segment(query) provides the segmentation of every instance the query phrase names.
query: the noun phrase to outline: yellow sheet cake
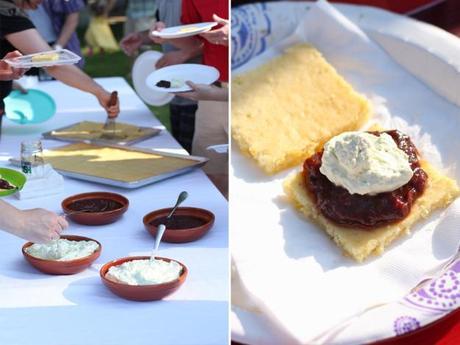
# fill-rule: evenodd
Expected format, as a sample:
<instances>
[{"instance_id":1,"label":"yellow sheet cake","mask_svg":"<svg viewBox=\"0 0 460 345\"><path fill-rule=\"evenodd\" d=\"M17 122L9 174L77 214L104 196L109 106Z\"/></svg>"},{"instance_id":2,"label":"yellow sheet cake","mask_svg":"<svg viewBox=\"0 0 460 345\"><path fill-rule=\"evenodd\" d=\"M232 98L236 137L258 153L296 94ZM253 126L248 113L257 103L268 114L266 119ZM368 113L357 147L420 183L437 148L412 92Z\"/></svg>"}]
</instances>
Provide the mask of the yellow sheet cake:
<instances>
[{"instance_id":1,"label":"yellow sheet cake","mask_svg":"<svg viewBox=\"0 0 460 345\"><path fill-rule=\"evenodd\" d=\"M42 62L55 61L59 60L59 54L57 53L43 53L31 57L31 61L34 62Z\"/></svg>"},{"instance_id":2,"label":"yellow sheet cake","mask_svg":"<svg viewBox=\"0 0 460 345\"><path fill-rule=\"evenodd\" d=\"M421 166L428 175L426 190L414 203L410 214L400 222L385 226L380 227L371 231L365 231L356 229L342 227L332 222L323 216L317 208L306 188L302 173L298 172L289 176L284 183L284 190L291 202L309 219L316 223L327 232L327 233L344 252L347 255L359 262L363 261L371 255L379 255L383 253L384 249L400 236L404 234L409 234L411 228L414 224L422 219L427 218L434 210L446 207L458 196L460 195L460 191L455 181L443 175L428 163L421 160Z\"/></svg>"},{"instance_id":3,"label":"yellow sheet cake","mask_svg":"<svg viewBox=\"0 0 460 345\"><path fill-rule=\"evenodd\" d=\"M106 134L110 134L114 131L104 129L105 123L102 123L90 121L83 121L63 129L52 131L51 133L54 137L58 137L64 139L94 140L95 139L103 139L108 140L102 135ZM117 122L115 128L113 141L116 142L120 140L127 141L135 140L140 138L155 131L153 128L141 127L136 126L119 122Z\"/></svg>"},{"instance_id":4,"label":"yellow sheet cake","mask_svg":"<svg viewBox=\"0 0 460 345\"><path fill-rule=\"evenodd\" d=\"M314 47L307 44L301 44L287 49L283 55L254 70L232 79L232 135L242 151L252 157L265 172L272 174L299 164L307 157L314 153L317 147L341 132L358 129L368 120L370 107L366 99L353 90L352 86L345 81Z\"/></svg>"},{"instance_id":5,"label":"yellow sheet cake","mask_svg":"<svg viewBox=\"0 0 460 345\"><path fill-rule=\"evenodd\" d=\"M125 182L136 182L154 176L156 176L192 166L197 163L195 161L186 159L160 155L153 153L134 151L128 148L122 148L106 147L83 143L75 143L58 148L44 151L44 157L46 162L51 164L54 168L65 171L115 180Z\"/></svg>"}]
</instances>

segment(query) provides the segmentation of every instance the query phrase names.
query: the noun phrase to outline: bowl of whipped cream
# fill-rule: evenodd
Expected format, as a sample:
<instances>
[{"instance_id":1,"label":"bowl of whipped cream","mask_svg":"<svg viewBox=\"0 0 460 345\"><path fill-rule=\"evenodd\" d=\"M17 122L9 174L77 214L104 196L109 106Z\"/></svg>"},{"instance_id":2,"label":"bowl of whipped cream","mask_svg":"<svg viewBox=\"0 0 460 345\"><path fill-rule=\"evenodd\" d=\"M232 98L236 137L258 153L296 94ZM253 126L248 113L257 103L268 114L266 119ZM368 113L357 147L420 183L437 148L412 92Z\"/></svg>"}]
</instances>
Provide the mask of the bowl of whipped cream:
<instances>
[{"instance_id":1,"label":"bowl of whipped cream","mask_svg":"<svg viewBox=\"0 0 460 345\"><path fill-rule=\"evenodd\" d=\"M68 275L77 273L82 271L88 267L100 256L102 247L99 242L87 237L72 235L62 235L59 240L54 240L44 244L28 242L22 248L22 252L26 260L37 269L44 273L58 275Z\"/></svg>"},{"instance_id":2,"label":"bowl of whipped cream","mask_svg":"<svg viewBox=\"0 0 460 345\"><path fill-rule=\"evenodd\" d=\"M114 260L104 265L100 270L100 275L103 282L111 292L119 296L126 299L138 301L147 301L160 300L176 291L185 282L188 272L187 267L180 262L172 259L161 257L156 257L151 261L149 256L132 256Z\"/></svg>"}]
</instances>

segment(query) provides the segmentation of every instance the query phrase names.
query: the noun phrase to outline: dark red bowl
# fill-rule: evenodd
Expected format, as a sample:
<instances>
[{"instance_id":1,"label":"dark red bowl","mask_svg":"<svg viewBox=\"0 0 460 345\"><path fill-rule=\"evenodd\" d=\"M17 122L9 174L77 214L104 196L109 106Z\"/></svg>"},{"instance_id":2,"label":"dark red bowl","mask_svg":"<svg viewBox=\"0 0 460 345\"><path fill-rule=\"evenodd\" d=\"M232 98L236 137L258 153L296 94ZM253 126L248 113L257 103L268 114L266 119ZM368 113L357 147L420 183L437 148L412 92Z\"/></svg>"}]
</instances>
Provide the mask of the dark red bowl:
<instances>
[{"instance_id":1,"label":"dark red bowl","mask_svg":"<svg viewBox=\"0 0 460 345\"><path fill-rule=\"evenodd\" d=\"M119 194L106 192L91 192L89 193L84 193L71 196L63 200L61 204L64 213L74 222L86 225L101 225L113 223L117 220L127 211L129 204L129 200L125 197ZM79 201L87 199L95 199L93 198L109 199L120 203L123 206L115 210L100 212L87 212L75 213L78 212L69 208L69 205L76 201Z\"/></svg>"},{"instance_id":2,"label":"dark red bowl","mask_svg":"<svg viewBox=\"0 0 460 345\"><path fill-rule=\"evenodd\" d=\"M102 248L101 244L95 240L87 237L72 235L62 235L61 238L76 241L94 241L98 243L99 247L97 250L88 256L79 259L64 261L48 260L34 257L26 252L25 249L32 245L32 242L28 242L22 246L22 252L26 260L37 269L44 273L55 275L71 275L82 271L88 267L100 256Z\"/></svg>"},{"instance_id":3,"label":"dark red bowl","mask_svg":"<svg viewBox=\"0 0 460 345\"><path fill-rule=\"evenodd\" d=\"M195 227L191 227L183 229L177 229L167 228L163 236L162 241L173 243L182 243L194 241L202 237L210 230L214 223L215 217L213 213L205 209L190 207L181 207L177 209L172 217L179 215L185 215L195 217L205 221L203 225ZM151 212L144 216L143 221L145 227L155 238L157 231L157 226L150 224L154 220L159 218L166 217L173 208L165 208Z\"/></svg>"},{"instance_id":4,"label":"dark red bowl","mask_svg":"<svg viewBox=\"0 0 460 345\"><path fill-rule=\"evenodd\" d=\"M160 257L156 257L156 259L167 261L167 262L174 261L178 263L182 266L182 272L178 279L173 281L160 284L144 285L130 285L110 279L106 277L108 270L113 266L117 266L129 261L149 259L151 258L148 256L135 256L131 257L126 257L114 260L104 265L100 270L100 276L105 286L106 286L115 294L125 299L139 301L148 301L159 300L175 292L184 282L188 273L187 267L179 261L167 258Z\"/></svg>"}]
</instances>

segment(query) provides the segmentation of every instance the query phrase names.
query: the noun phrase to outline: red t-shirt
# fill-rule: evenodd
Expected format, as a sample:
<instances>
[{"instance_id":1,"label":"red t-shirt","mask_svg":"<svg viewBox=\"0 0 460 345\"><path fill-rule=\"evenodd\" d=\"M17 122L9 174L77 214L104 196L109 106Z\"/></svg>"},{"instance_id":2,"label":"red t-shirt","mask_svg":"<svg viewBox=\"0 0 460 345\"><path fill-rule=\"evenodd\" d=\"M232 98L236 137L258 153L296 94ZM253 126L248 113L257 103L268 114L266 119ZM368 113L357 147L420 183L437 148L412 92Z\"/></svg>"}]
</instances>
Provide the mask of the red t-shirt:
<instances>
[{"instance_id":1,"label":"red t-shirt","mask_svg":"<svg viewBox=\"0 0 460 345\"><path fill-rule=\"evenodd\" d=\"M227 19L229 18L229 6L227 0L182 0L182 15L181 20L183 24L190 24L202 22L213 22L213 14L215 14L222 18ZM229 60L228 55L229 51L227 46L211 44L207 40L203 39L204 44L203 49L203 63L206 65L212 66L218 69L220 74L219 80L226 82L228 81L229 68L228 63Z\"/></svg>"}]
</instances>

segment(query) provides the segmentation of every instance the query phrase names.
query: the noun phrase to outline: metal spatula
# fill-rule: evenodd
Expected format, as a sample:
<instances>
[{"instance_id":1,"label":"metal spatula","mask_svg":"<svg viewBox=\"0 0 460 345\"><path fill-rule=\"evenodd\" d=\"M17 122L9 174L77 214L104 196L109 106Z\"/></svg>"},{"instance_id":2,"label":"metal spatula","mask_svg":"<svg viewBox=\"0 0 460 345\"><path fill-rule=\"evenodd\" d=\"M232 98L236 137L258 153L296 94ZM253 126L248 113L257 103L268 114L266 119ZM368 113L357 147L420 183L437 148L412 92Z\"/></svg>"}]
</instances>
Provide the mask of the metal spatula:
<instances>
[{"instance_id":1,"label":"metal spatula","mask_svg":"<svg viewBox=\"0 0 460 345\"><path fill-rule=\"evenodd\" d=\"M103 132L101 136L101 138L106 139L117 139L122 137L118 134L117 136L116 127L116 117L110 117L108 116L103 128ZM110 107L116 105L118 97L118 92L116 91L112 91L110 99L108 105Z\"/></svg>"}]
</instances>

